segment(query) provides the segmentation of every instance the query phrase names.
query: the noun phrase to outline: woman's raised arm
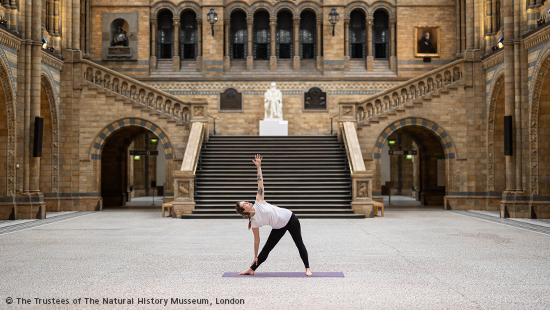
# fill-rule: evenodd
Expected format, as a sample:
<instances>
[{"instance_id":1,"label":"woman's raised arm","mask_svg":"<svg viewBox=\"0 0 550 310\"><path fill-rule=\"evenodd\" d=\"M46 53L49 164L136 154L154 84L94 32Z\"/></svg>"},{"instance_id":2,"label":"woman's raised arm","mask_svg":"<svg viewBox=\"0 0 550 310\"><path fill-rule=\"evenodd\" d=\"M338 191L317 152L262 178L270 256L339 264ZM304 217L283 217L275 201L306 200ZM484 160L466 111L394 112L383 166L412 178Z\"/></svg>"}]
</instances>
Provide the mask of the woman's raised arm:
<instances>
[{"instance_id":1,"label":"woman's raised arm","mask_svg":"<svg viewBox=\"0 0 550 310\"><path fill-rule=\"evenodd\" d=\"M254 163L257 167L257 171L258 189L256 199L256 201L259 201L263 202L264 200L264 191L263 178L261 168L261 163L262 157L258 154L255 155L255 160L253 160Z\"/></svg>"}]
</instances>

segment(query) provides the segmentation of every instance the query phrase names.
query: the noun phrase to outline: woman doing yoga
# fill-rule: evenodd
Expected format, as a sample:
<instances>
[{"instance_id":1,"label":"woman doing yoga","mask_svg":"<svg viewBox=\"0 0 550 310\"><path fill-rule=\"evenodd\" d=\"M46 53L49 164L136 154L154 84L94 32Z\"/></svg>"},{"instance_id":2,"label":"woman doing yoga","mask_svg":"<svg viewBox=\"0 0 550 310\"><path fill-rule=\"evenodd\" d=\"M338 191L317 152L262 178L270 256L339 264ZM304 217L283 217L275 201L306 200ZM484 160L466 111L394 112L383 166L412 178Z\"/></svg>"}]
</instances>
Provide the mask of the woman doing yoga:
<instances>
[{"instance_id":1,"label":"woman doing yoga","mask_svg":"<svg viewBox=\"0 0 550 310\"><path fill-rule=\"evenodd\" d=\"M306 275L311 277L312 273L310 270L307 251L301 237L301 230L299 221L292 211L269 204L264 199L264 190L263 179L261 169L261 161L262 159L258 153L253 161L257 168L258 191L254 205L246 201L237 202L235 211L244 217L249 219L248 229L252 228L254 236L254 259L250 268L238 275L254 275L255 270L266 260L270 252L287 231L289 231L299 251L300 256L306 269ZM258 251L260 240L259 227L266 225L272 226L272 230L259 256Z\"/></svg>"}]
</instances>

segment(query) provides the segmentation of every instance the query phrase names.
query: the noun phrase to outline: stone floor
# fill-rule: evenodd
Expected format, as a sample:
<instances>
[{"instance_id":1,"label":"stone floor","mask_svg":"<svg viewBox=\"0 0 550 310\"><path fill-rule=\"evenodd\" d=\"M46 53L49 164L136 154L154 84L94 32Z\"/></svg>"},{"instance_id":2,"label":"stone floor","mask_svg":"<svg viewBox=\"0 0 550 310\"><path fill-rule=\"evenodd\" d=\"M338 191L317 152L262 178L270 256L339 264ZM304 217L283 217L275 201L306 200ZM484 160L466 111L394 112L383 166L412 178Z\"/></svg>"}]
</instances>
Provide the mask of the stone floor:
<instances>
[{"instance_id":1,"label":"stone floor","mask_svg":"<svg viewBox=\"0 0 550 310\"><path fill-rule=\"evenodd\" d=\"M207 299L211 306L195 305L184 307L192 309L216 308L229 309L480 309L550 309L550 228L540 224L549 222L532 220L528 223L502 219L489 212L460 212L428 209L424 210L388 210L383 218L335 220L321 219L301 219L302 233L313 271L342 271L346 278L221 278L224 272L245 270L253 259L253 238L245 220L180 220L160 217L160 211L142 212L123 211L70 213L31 222L20 223L0 229L0 254L2 281L0 288L0 309L180 309L181 305L171 304L172 298L187 299ZM301 271L303 267L296 249L289 236L285 236L258 271ZM133 299L134 305L103 304L103 298ZM35 297L46 302L53 298L64 299L71 305L37 305ZM138 304L138 297L148 301L167 298L167 305ZM244 305L219 305L215 300L244 299ZM17 297L30 299L31 305L17 305ZM269 233L270 228L261 228L262 245ZM98 299L99 305L85 305L85 298ZM530 226L546 229L539 231L529 230ZM8 297L15 301L9 306L5 303ZM23 230L5 230L19 227Z\"/></svg>"}]
</instances>

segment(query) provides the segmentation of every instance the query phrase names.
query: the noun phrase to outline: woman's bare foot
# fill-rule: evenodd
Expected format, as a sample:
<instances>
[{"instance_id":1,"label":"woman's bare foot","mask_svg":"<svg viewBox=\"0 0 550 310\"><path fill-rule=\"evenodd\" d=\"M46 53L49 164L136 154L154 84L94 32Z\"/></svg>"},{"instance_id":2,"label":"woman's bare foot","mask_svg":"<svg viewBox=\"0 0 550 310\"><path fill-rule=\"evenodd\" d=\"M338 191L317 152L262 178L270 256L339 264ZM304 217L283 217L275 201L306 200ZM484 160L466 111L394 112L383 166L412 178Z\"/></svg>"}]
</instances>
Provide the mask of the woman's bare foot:
<instances>
[{"instance_id":1,"label":"woman's bare foot","mask_svg":"<svg viewBox=\"0 0 550 310\"><path fill-rule=\"evenodd\" d=\"M250 268L244 272L239 273L238 275L254 275L254 270L253 270Z\"/></svg>"},{"instance_id":2,"label":"woman's bare foot","mask_svg":"<svg viewBox=\"0 0 550 310\"><path fill-rule=\"evenodd\" d=\"M312 271L311 273L310 268L306 268L306 276L311 276L312 275Z\"/></svg>"}]
</instances>

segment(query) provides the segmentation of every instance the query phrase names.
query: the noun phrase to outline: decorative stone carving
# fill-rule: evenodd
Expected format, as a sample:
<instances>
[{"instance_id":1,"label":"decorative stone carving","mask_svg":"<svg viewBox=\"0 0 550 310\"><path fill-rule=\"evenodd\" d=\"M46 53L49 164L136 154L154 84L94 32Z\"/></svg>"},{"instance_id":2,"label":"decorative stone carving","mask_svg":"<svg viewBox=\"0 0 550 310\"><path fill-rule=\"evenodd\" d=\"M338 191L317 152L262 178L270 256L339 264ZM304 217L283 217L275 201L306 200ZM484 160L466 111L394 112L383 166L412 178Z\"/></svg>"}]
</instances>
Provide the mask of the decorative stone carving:
<instances>
[{"instance_id":1,"label":"decorative stone carving","mask_svg":"<svg viewBox=\"0 0 550 310\"><path fill-rule=\"evenodd\" d=\"M53 92L53 86L49 80L42 74L42 82L48 99L51 119L52 131L52 152L51 156L52 164L51 162L52 170L52 185L51 189L52 193L57 193L59 190L58 184L59 172L59 130L57 105L55 100L55 96Z\"/></svg>"},{"instance_id":2,"label":"decorative stone carving","mask_svg":"<svg viewBox=\"0 0 550 310\"><path fill-rule=\"evenodd\" d=\"M368 193L367 184L366 182L362 182L361 184L360 182L359 190L357 196L362 198L364 197L368 197Z\"/></svg>"},{"instance_id":3,"label":"decorative stone carving","mask_svg":"<svg viewBox=\"0 0 550 310\"><path fill-rule=\"evenodd\" d=\"M107 57L125 57L129 58L132 57L132 51L131 47L122 47L118 46L116 47L109 47Z\"/></svg>"},{"instance_id":4,"label":"decorative stone carving","mask_svg":"<svg viewBox=\"0 0 550 310\"><path fill-rule=\"evenodd\" d=\"M547 42L550 41L550 27L546 27L546 28L531 35L525 39L524 38L524 42L526 50L530 50L539 45Z\"/></svg>"},{"instance_id":5,"label":"decorative stone carving","mask_svg":"<svg viewBox=\"0 0 550 310\"><path fill-rule=\"evenodd\" d=\"M12 34L7 31L0 30L0 44L1 44L8 47L13 49L19 51L21 44L22 40L16 36Z\"/></svg>"},{"instance_id":6,"label":"decorative stone carving","mask_svg":"<svg viewBox=\"0 0 550 310\"><path fill-rule=\"evenodd\" d=\"M204 112L203 107L195 107L194 110L194 115L197 116L203 117L204 116Z\"/></svg>"},{"instance_id":7,"label":"decorative stone carving","mask_svg":"<svg viewBox=\"0 0 550 310\"><path fill-rule=\"evenodd\" d=\"M502 50L503 51L499 51L492 55L482 61L482 66L484 70L486 70L502 63L504 63L504 51Z\"/></svg>"},{"instance_id":8,"label":"decorative stone carving","mask_svg":"<svg viewBox=\"0 0 550 310\"><path fill-rule=\"evenodd\" d=\"M531 164L531 183L532 195L538 195L538 134L539 108L543 83L547 74L550 69L550 54L548 54L540 66L536 78L532 94L532 101L530 115L530 142ZM549 32L550 28L548 28Z\"/></svg>"},{"instance_id":9,"label":"decorative stone carving","mask_svg":"<svg viewBox=\"0 0 550 310\"><path fill-rule=\"evenodd\" d=\"M488 116L488 123L487 127L488 135L488 154L487 152L488 160L487 185L488 191L495 191L494 176L494 123L496 106L496 102L498 98L498 95L504 82L504 75L499 75L496 81L491 94Z\"/></svg>"},{"instance_id":10,"label":"decorative stone carving","mask_svg":"<svg viewBox=\"0 0 550 310\"><path fill-rule=\"evenodd\" d=\"M273 119L283 120L282 105L282 94L280 90L276 89L276 83L271 83L271 88L267 90L264 96L264 103L265 111L264 120Z\"/></svg>"},{"instance_id":11,"label":"decorative stone carving","mask_svg":"<svg viewBox=\"0 0 550 310\"><path fill-rule=\"evenodd\" d=\"M16 131L15 114L15 103L11 85L7 70L4 63L0 61L0 81L4 96L6 107L8 131L7 160L7 197L15 197L15 186L16 182L15 175L15 149L16 139L15 135ZM1 30L0 33L4 33Z\"/></svg>"},{"instance_id":12,"label":"decorative stone carving","mask_svg":"<svg viewBox=\"0 0 550 310\"><path fill-rule=\"evenodd\" d=\"M137 53L133 53L133 51L137 51L138 35L138 15L136 12L130 13L121 13L102 13L102 40L101 44L102 52L102 60L106 60L115 61L119 60L123 61L128 60L137 60Z\"/></svg>"},{"instance_id":13,"label":"decorative stone carving","mask_svg":"<svg viewBox=\"0 0 550 310\"><path fill-rule=\"evenodd\" d=\"M178 186L178 191L179 189L178 196L178 197L187 198L189 197L189 185L186 186L184 183L180 182Z\"/></svg>"}]
</instances>

